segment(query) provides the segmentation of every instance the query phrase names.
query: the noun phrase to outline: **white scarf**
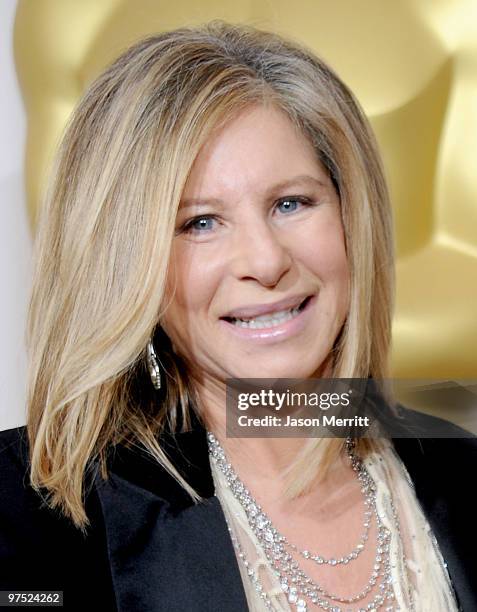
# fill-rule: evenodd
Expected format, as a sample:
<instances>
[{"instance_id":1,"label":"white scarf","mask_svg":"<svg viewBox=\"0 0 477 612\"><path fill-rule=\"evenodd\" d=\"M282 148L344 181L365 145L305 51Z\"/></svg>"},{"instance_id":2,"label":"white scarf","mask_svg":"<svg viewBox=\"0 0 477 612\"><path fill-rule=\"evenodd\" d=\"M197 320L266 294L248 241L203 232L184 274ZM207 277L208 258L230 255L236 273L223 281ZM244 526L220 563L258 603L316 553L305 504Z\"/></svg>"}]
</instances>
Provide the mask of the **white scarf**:
<instances>
[{"instance_id":1,"label":"white scarf","mask_svg":"<svg viewBox=\"0 0 477 612\"><path fill-rule=\"evenodd\" d=\"M376 504L379 515L383 523L391 532L391 544L390 549L393 584L395 599L392 605L404 612L457 612L458 608L446 566L434 536L417 499L413 484L405 467L395 451L391 441L377 438L373 443L373 451L363 460L377 487ZM276 610L280 612L289 612L296 608L290 605L255 535L250 527L244 510L227 485L225 477L214 461L210 462L217 496L233 534L237 539L247 559ZM267 609L250 578L242 559L237 558L250 612L262 612ZM361 606L356 603L356 610Z\"/></svg>"}]
</instances>

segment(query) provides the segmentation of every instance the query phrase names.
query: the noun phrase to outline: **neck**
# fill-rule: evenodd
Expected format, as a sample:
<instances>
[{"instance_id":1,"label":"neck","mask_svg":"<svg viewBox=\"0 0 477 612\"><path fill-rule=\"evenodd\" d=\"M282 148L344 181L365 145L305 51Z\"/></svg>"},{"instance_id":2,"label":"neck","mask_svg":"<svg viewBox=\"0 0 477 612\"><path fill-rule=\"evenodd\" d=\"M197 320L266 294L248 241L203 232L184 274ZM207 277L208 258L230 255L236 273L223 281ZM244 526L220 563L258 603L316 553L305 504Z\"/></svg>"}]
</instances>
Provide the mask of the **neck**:
<instances>
[{"instance_id":1,"label":"neck","mask_svg":"<svg viewBox=\"0 0 477 612\"><path fill-rule=\"evenodd\" d=\"M277 438L267 437L233 438L227 436L226 419L226 385L218 381L202 377L196 384L200 413L207 429L215 435L238 476L253 490L260 490L277 500L281 498L286 484L285 471L294 461L309 439L301 437L297 438L285 437ZM333 483L349 478L350 474L346 459L341 456L331 467L326 480L321 481L319 487L333 487Z\"/></svg>"}]
</instances>

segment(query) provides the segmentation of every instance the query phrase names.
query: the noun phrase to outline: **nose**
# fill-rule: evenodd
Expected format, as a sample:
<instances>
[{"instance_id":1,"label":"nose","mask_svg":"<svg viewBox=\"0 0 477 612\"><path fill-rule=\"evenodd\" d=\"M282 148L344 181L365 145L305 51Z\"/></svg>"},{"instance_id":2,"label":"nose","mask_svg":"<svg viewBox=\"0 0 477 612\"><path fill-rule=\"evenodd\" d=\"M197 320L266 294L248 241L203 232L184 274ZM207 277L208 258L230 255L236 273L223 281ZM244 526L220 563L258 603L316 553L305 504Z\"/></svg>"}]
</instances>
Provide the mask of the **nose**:
<instances>
[{"instance_id":1,"label":"nose","mask_svg":"<svg viewBox=\"0 0 477 612\"><path fill-rule=\"evenodd\" d=\"M248 223L236 230L235 239L235 245L232 252L233 268L234 275L241 280L253 279L265 286L270 287L277 285L281 278L288 272L292 265L292 257L289 245L285 243L285 238L278 229L269 225L265 220L254 218L253 223Z\"/></svg>"}]
</instances>

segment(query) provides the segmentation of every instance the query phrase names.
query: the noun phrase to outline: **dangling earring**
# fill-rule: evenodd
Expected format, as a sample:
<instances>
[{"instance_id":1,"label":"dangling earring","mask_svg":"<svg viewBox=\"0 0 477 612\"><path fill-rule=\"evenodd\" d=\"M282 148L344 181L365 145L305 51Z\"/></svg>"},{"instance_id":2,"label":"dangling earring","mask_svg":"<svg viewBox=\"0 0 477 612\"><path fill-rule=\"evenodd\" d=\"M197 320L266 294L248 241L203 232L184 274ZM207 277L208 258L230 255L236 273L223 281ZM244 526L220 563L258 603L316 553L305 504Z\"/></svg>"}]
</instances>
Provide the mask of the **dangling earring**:
<instances>
[{"instance_id":1,"label":"dangling earring","mask_svg":"<svg viewBox=\"0 0 477 612\"><path fill-rule=\"evenodd\" d=\"M147 352L146 357L147 365L153 386L157 390L161 389L161 377L158 359L153 346L152 339L147 344Z\"/></svg>"}]
</instances>

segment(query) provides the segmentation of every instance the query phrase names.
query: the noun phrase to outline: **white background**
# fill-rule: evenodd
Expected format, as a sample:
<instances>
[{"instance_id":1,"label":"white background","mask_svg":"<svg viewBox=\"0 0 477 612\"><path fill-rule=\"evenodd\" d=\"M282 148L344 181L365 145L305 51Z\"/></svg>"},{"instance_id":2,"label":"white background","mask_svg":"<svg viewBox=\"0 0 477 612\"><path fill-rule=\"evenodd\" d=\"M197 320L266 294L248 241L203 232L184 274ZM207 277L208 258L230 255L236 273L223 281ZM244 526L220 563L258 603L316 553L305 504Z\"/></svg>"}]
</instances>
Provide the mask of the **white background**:
<instances>
[{"instance_id":1,"label":"white background","mask_svg":"<svg viewBox=\"0 0 477 612\"><path fill-rule=\"evenodd\" d=\"M31 237L27 219L24 190L23 163L26 127L25 115L16 77L13 56L13 30L16 0L1 0L0 5L0 189L1 222L0 227L0 273L1 277L0 322L1 329L0 342L0 430L25 424L25 390L26 364L24 340L25 320L30 284Z\"/></svg>"}]
</instances>

